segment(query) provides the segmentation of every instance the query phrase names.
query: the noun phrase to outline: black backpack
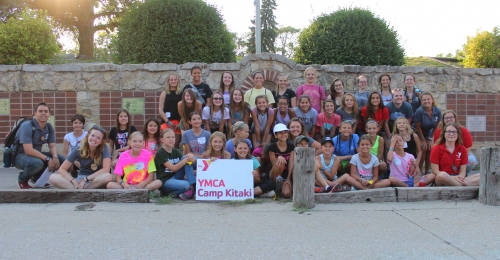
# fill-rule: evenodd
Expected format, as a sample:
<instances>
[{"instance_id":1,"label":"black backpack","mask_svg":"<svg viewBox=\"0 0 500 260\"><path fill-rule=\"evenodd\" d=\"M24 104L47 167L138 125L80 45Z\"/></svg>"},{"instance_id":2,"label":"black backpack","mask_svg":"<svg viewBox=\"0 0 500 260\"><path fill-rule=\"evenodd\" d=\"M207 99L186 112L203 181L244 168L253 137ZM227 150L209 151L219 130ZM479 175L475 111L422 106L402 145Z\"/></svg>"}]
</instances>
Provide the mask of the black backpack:
<instances>
[{"instance_id":1,"label":"black backpack","mask_svg":"<svg viewBox=\"0 0 500 260\"><path fill-rule=\"evenodd\" d=\"M24 122L29 121L31 122L32 130L32 136L34 136L35 128L36 130L33 120L25 117L20 117L15 123L12 130L10 131L5 140L5 148L10 148L11 150L11 160L12 164L14 164L18 151L17 147L19 144L19 139L16 138L16 135L20 127Z\"/></svg>"}]
</instances>

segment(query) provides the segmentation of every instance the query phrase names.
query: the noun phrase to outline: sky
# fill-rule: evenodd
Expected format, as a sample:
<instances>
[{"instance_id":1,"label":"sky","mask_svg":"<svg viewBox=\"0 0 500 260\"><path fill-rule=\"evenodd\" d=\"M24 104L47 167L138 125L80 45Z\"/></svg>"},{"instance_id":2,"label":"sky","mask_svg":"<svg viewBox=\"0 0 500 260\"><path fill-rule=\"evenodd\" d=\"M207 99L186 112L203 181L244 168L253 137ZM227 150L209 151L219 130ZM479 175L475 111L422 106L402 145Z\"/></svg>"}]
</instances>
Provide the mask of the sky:
<instances>
[{"instance_id":1,"label":"sky","mask_svg":"<svg viewBox=\"0 0 500 260\"><path fill-rule=\"evenodd\" d=\"M328 14L340 8L344 8L349 6L366 8L385 20L395 29L400 37L400 41L406 52L406 56L435 56L441 53L445 54L450 53L454 55L457 49L461 49L466 42L468 36L474 36L479 31L491 31L496 26L500 26L499 12L500 0L481 0L471 1L457 0L453 1L441 0L421 0L417 1L397 0L338 0L334 1L328 0L276 0L277 7L274 13L278 26L290 26L303 29L309 26L314 19L322 14ZM220 11L230 31L240 34L249 32L250 22L255 13L254 0L204 0L207 2L216 5Z\"/></svg>"}]
</instances>

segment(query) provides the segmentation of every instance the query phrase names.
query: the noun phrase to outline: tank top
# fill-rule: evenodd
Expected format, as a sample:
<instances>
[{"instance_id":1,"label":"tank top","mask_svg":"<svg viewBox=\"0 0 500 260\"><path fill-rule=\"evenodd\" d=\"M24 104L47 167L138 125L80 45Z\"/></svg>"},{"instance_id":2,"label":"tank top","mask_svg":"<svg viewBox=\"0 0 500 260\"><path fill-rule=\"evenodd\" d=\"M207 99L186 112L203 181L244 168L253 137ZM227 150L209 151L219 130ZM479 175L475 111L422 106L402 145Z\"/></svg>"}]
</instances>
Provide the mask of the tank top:
<instances>
[{"instance_id":1,"label":"tank top","mask_svg":"<svg viewBox=\"0 0 500 260\"><path fill-rule=\"evenodd\" d=\"M180 120L181 118L177 106L178 102L182 100L182 95L180 94L176 94L176 91L174 91L170 90L170 94L165 96L165 101L163 107L163 111L166 113L170 113L170 117L166 117L170 120Z\"/></svg>"},{"instance_id":2,"label":"tank top","mask_svg":"<svg viewBox=\"0 0 500 260\"><path fill-rule=\"evenodd\" d=\"M286 114L284 118L281 115L279 111L279 109L277 109L276 121L277 123L281 123L285 125L287 125L290 120L289 111L288 107L286 110Z\"/></svg>"},{"instance_id":3,"label":"tank top","mask_svg":"<svg viewBox=\"0 0 500 260\"><path fill-rule=\"evenodd\" d=\"M413 155L416 159L417 157L417 149L415 139L413 134L411 134L410 137L410 141L407 142L405 141L404 151L408 153Z\"/></svg>"},{"instance_id":4,"label":"tank top","mask_svg":"<svg viewBox=\"0 0 500 260\"><path fill-rule=\"evenodd\" d=\"M379 140L380 136L377 135L376 138L375 142L370 150L370 153L376 156L377 157L378 157L379 147Z\"/></svg>"},{"instance_id":5,"label":"tank top","mask_svg":"<svg viewBox=\"0 0 500 260\"><path fill-rule=\"evenodd\" d=\"M324 160L324 155L322 154L320 154L320 161L322 165L322 169L324 169L328 171L331 171L332 168L336 157L336 155L332 154L332 157L330 161L329 165L326 165L325 161ZM323 177L323 178L328 179L326 175L322 172L324 171L320 171L320 172Z\"/></svg>"}]
</instances>

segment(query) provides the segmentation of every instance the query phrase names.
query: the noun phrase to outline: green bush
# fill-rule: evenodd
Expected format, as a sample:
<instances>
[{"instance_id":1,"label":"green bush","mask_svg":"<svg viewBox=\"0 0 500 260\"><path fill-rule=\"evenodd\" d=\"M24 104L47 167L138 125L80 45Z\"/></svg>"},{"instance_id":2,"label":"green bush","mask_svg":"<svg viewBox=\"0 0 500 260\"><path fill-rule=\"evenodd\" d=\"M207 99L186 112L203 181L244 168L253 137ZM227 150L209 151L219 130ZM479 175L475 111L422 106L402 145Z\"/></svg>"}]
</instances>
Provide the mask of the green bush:
<instances>
[{"instance_id":1,"label":"green bush","mask_svg":"<svg viewBox=\"0 0 500 260\"><path fill-rule=\"evenodd\" d=\"M467 39L467 43L463 47L462 51L457 51L458 58L462 59L464 67L469 68L500 68L500 27L495 27L491 32L485 31L481 32L477 32L476 36L472 37L468 36Z\"/></svg>"},{"instance_id":2,"label":"green bush","mask_svg":"<svg viewBox=\"0 0 500 260\"><path fill-rule=\"evenodd\" d=\"M316 18L309 27L303 30L299 37L299 46L294 57L302 64L344 64L368 66L381 65L389 65L398 66L405 63L404 56L404 50L400 45L397 33L382 19L375 16L371 11L360 8L352 8L350 7Z\"/></svg>"},{"instance_id":3,"label":"green bush","mask_svg":"<svg viewBox=\"0 0 500 260\"><path fill-rule=\"evenodd\" d=\"M40 10L36 11L25 9L19 18L9 18L6 23L0 23L0 63L5 64L37 64L48 63L50 58L60 51L57 41L52 31L52 28L48 21L46 12Z\"/></svg>"},{"instance_id":4,"label":"green bush","mask_svg":"<svg viewBox=\"0 0 500 260\"><path fill-rule=\"evenodd\" d=\"M120 61L124 63L154 63L159 62L166 63L205 62L209 63L218 62L235 62L234 46L232 35L227 29L218 10L213 6L207 4L201 0L149 0L133 9L124 17L119 26L117 45Z\"/></svg>"}]
</instances>

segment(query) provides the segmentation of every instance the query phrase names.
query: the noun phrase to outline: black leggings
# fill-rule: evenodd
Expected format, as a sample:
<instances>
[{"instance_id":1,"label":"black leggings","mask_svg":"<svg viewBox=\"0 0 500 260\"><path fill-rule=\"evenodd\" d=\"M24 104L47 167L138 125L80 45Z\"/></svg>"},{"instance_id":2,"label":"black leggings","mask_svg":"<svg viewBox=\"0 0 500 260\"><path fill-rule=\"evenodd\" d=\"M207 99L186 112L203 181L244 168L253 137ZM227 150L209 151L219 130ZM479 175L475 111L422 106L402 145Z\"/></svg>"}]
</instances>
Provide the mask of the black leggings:
<instances>
[{"instance_id":1,"label":"black leggings","mask_svg":"<svg viewBox=\"0 0 500 260\"><path fill-rule=\"evenodd\" d=\"M254 183L254 188L257 187L259 187L262 191L263 194L268 192L272 190L275 190L276 184L274 181L267 180L269 181L266 181L258 183Z\"/></svg>"}]
</instances>

